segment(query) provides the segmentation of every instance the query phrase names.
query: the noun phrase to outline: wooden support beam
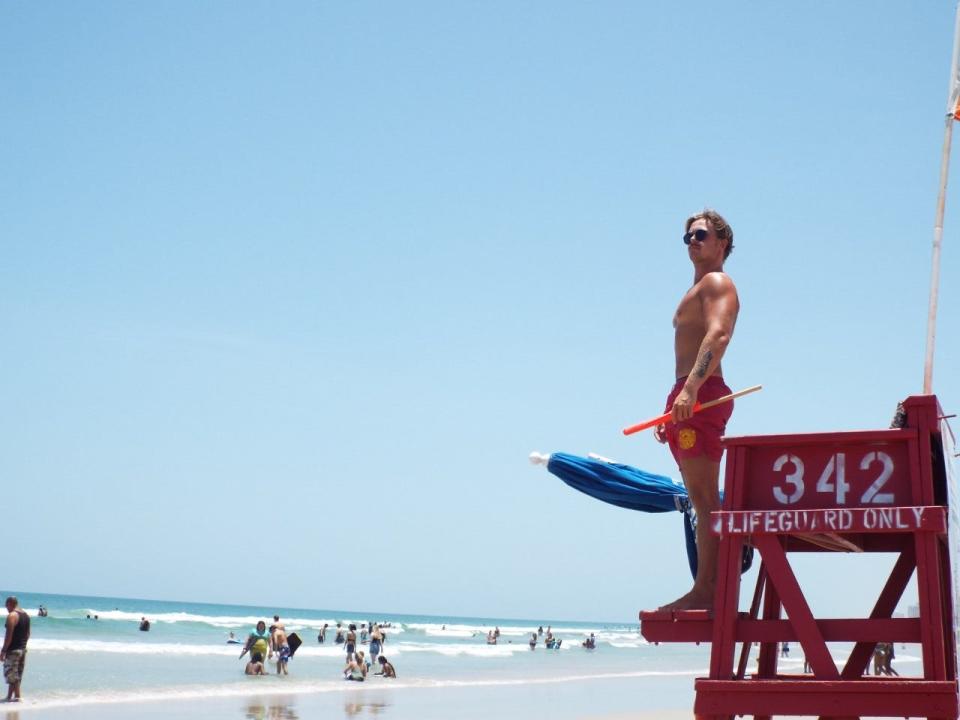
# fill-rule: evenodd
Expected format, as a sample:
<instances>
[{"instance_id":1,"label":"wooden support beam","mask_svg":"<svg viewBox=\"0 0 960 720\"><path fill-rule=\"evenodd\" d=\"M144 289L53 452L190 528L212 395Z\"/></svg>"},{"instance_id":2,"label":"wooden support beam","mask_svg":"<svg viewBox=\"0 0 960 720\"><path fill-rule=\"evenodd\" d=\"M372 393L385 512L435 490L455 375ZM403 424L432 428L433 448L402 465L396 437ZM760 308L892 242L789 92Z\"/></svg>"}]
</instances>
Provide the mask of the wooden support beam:
<instances>
[{"instance_id":1,"label":"wooden support beam","mask_svg":"<svg viewBox=\"0 0 960 720\"><path fill-rule=\"evenodd\" d=\"M775 537L759 535L754 538L755 547L760 551L767 569L769 579L780 595L780 599L792 625L797 631L800 643L816 677L825 680L839 680L840 675L794 574L787 560L785 552Z\"/></svg>"},{"instance_id":2,"label":"wooden support beam","mask_svg":"<svg viewBox=\"0 0 960 720\"><path fill-rule=\"evenodd\" d=\"M916 566L915 551L912 545L907 545L901 553L870 615L870 619L890 618L900 600ZM876 641L859 641L851 653L841 675L843 679L852 679L859 678L868 667ZM887 641L895 641L888 637Z\"/></svg>"}]
</instances>

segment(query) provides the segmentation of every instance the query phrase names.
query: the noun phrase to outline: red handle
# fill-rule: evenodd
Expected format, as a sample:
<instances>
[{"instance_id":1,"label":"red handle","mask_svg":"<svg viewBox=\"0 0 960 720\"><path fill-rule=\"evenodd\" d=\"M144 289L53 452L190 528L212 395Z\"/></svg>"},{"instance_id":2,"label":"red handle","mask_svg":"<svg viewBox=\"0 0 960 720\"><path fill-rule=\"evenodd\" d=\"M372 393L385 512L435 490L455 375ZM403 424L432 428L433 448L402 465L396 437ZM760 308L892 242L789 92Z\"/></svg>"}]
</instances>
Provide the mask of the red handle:
<instances>
[{"instance_id":1,"label":"red handle","mask_svg":"<svg viewBox=\"0 0 960 720\"><path fill-rule=\"evenodd\" d=\"M671 413L669 412L662 415L644 422L625 428L621 431L625 435L630 435L650 428L665 422L671 418ZM694 413L699 411L702 406L698 400L693 407Z\"/></svg>"}]
</instances>

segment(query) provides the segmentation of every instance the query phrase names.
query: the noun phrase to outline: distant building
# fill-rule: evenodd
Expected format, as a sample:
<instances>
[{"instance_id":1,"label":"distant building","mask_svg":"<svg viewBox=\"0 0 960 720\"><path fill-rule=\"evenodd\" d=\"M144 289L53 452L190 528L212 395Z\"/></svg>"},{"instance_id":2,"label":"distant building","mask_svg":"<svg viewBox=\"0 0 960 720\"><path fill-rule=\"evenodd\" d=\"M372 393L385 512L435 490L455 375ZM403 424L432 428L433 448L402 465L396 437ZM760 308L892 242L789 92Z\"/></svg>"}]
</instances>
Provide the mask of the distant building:
<instances>
[{"instance_id":1,"label":"distant building","mask_svg":"<svg viewBox=\"0 0 960 720\"><path fill-rule=\"evenodd\" d=\"M907 616L910 617L915 618L920 616L919 609L919 605L908 605Z\"/></svg>"}]
</instances>

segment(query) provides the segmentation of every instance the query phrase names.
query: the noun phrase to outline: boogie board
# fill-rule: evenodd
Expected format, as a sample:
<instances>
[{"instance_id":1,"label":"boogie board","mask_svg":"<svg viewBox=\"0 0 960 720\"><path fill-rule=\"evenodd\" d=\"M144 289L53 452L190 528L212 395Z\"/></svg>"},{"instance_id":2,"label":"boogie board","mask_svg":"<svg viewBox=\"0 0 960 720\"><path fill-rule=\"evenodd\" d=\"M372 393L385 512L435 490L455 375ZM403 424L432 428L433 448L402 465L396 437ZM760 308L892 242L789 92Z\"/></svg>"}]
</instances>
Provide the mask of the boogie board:
<instances>
[{"instance_id":1,"label":"boogie board","mask_svg":"<svg viewBox=\"0 0 960 720\"><path fill-rule=\"evenodd\" d=\"M290 656L293 657L296 651L301 645L302 641L296 633L292 633L287 636L287 643L290 649Z\"/></svg>"}]
</instances>

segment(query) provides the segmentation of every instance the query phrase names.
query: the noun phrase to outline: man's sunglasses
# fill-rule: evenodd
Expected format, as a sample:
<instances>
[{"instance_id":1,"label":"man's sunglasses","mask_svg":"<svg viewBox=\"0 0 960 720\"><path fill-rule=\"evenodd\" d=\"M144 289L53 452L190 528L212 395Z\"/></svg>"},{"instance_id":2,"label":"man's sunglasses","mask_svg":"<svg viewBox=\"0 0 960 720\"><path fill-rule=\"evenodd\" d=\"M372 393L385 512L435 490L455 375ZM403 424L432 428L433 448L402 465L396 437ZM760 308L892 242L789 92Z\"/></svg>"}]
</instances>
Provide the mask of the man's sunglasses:
<instances>
[{"instance_id":1,"label":"man's sunglasses","mask_svg":"<svg viewBox=\"0 0 960 720\"><path fill-rule=\"evenodd\" d=\"M709 235L709 232L705 229L700 228L692 232L688 232L683 235L683 240L684 244L689 245L694 240L700 243L704 242Z\"/></svg>"}]
</instances>

